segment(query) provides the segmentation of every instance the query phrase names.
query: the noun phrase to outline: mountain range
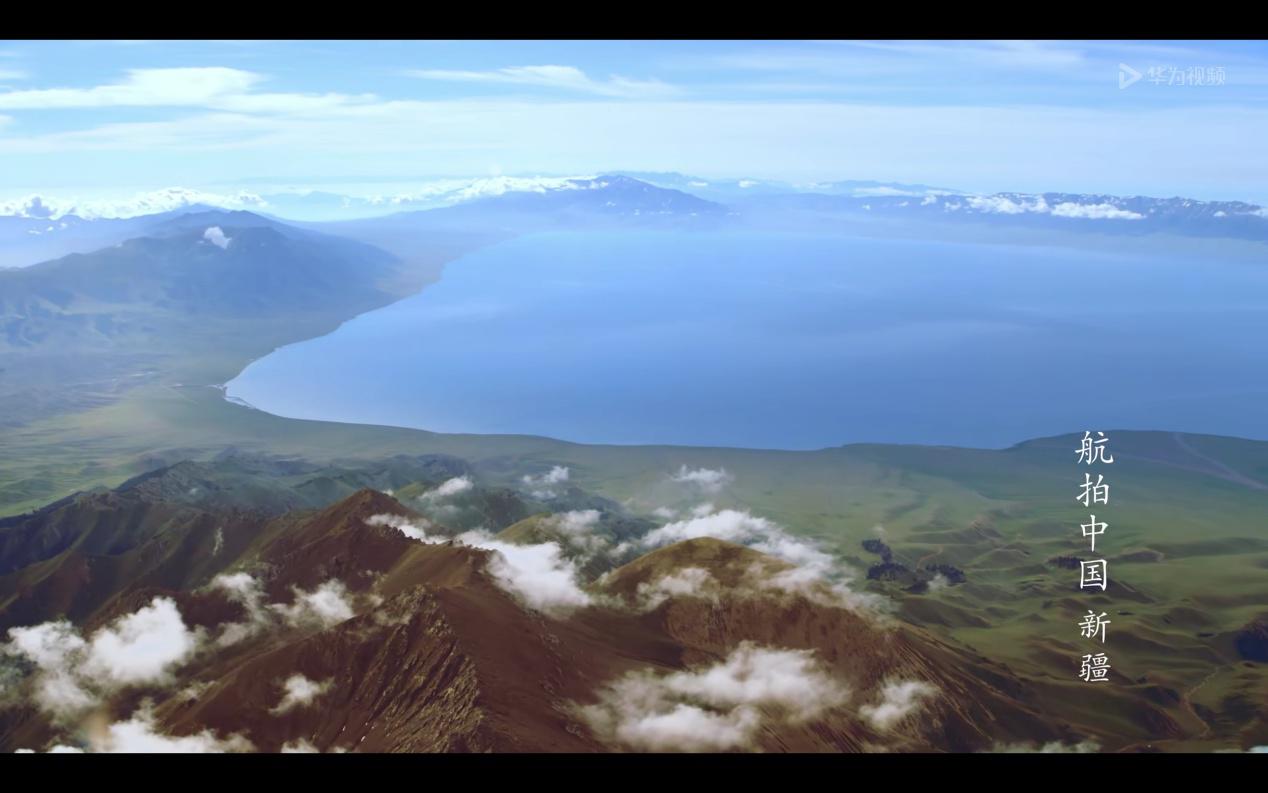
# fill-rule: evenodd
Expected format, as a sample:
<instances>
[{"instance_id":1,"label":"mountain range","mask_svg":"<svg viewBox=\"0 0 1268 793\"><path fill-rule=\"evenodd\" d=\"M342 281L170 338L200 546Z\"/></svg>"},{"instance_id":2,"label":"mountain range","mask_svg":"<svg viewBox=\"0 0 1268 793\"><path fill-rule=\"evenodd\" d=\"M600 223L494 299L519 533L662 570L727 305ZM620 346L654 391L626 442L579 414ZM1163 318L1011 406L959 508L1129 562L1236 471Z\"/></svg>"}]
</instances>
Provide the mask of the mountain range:
<instances>
[{"instance_id":1,"label":"mountain range","mask_svg":"<svg viewBox=\"0 0 1268 793\"><path fill-rule=\"evenodd\" d=\"M1078 750L1093 746L1076 727L1062 726L1003 664L950 645L922 628L892 619L882 600L857 597L793 556L700 536L632 552L623 549L655 535L631 529L615 501L579 510L588 497L576 489L542 504L526 493L504 493L534 516L483 514L487 531L459 532L372 488L333 495L364 481L397 482L416 475L434 519L440 500L476 489L460 461L440 457L400 458L371 470L343 471L343 487L317 495L316 483L332 473L273 465L272 475L302 480L289 488L243 473L265 462L229 458L210 464L181 463L104 492L83 494L0 526L0 628L9 628L1 663L0 747L6 750L124 751L147 745L198 751L870 751L893 750L982 751L1036 742ZM1140 719L1166 719L1141 702ZM543 523L555 526L549 540L537 533Z\"/></svg>"},{"instance_id":2,"label":"mountain range","mask_svg":"<svg viewBox=\"0 0 1268 793\"><path fill-rule=\"evenodd\" d=\"M846 181L794 184L752 179L707 180L675 173L615 173L593 177L501 177L473 180L450 180L412 194L366 198L321 191L251 195L251 211L293 225L364 238L406 228L417 231L524 233L529 231L610 228L712 229L720 227L854 232L868 220L939 227L970 225L1101 234L1152 234L1268 241L1268 209L1248 202L1064 193L974 193L925 185L866 181ZM164 192L177 209L128 217L84 216L54 213L37 196L9 208L10 215L0 215L0 267L22 266L70 253L83 253L133 237L146 236L182 215L224 210L203 202L220 200L212 194L173 190ZM242 194L222 198L227 205L243 206Z\"/></svg>"},{"instance_id":3,"label":"mountain range","mask_svg":"<svg viewBox=\"0 0 1268 793\"><path fill-rule=\"evenodd\" d=\"M1268 736L1261 695L1268 644L1259 570L1268 548L1249 525L1191 537L1187 522L1212 510L1255 516L1263 489L1229 478L1265 459L1267 445L1229 439L1117 433L1119 458L1131 466L1115 482L1159 502L1159 518L1111 558L1113 591L1092 597L1064 584L1071 558L1064 528L1012 497L1066 468L1051 458L1074 438L1047 439L1002 452L906 447L856 447L811 454L529 444L519 449L497 439L449 443L485 453L479 460L436 451L338 462L232 449L147 470L112 489L92 488L0 522L0 748L14 751L1046 751L1147 751L1260 745ZM1063 632L1090 606L1113 612L1112 684L1090 691L1071 672L1080 647ZM683 458L725 460L724 479L750 484L708 491L672 469L648 480L646 472ZM868 531L842 508L889 514L884 532ZM390 432L400 446L440 446L419 433ZM1215 561L1227 586L1217 594L1200 576ZM614 497L612 481L657 499ZM308 422L305 444L335 429ZM938 504L929 514L919 499L933 492ZM910 489L883 501L884 486ZM815 475L840 484L818 489Z\"/></svg>"}]
</instances>

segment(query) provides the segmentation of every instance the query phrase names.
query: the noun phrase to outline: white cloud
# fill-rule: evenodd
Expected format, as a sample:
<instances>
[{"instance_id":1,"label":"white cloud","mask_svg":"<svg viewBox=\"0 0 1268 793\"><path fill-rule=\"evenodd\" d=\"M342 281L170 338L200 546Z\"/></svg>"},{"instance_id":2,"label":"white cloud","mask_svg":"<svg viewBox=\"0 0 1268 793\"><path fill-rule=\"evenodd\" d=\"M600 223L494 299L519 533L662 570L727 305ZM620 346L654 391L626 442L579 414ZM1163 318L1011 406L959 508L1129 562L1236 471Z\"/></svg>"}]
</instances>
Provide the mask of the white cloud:
<instances>
[{"instance_id":1,"label":"white cloud","mask_svg":"<svg viewBox=\"0 0 1268 793\"><path fill-rule=\"evenodd\" d=\"M527 474L523 478L523 482L531 484L541 484L545 485L558 484L569 481L570 475L570 468L563 466L553 466L549 472L538 477L533 477Z\"/></svg>"},{"instance_id":2,"label":"white cloud","mask_svg":"<svg viewBox=\"0 0 1268 793\"><path fill-rule=\"evenodd\" d=\"M1049 214L1054 217L1081 219L1132 220L1144 219L1144 215L1117 207L1109 203L1084 204L1076 202L1062 202L1051 207L1043 196L1026 196L993 195L989 196L969 196L964 199L968 207L976 211L989 214L1018 215L1023 214ZM943 209L952 209L959 208L956 204L946 204Z\"/></svg>"},{"instance_id":3,"label":"white cloud","mask_svg":"<svg viewBox=\"0 0 1268 793\"><path fill-rule=\"evenodd\" d=\"M557 495L552 486L569 482L570 472L569 467L555 465L548 472L539 476L523 475L522 482L530 487L530 495L539 500L547 500L552 499Z\"/></svg>"},{"instance_id":4,"label":"white cloud","mask_svg":"<svg viewBox=\"0 0 1268 793\"><path fill-rule=\"evenodd\" d=\"M218 575L209 586L223 591L230 600L241 605L247 613L244 621L223 624L215 642L216 646L229 646L282 626L306 629L323 629L331 627L354 617L356 596L349 592L342 581L332 577L309 592L292 586L293 599L291 603L265 603L265 595L259 580L245 572Z\"/></svg>"},{"instance_id":5,"label":"white cloud","mask_svg":"<svg viewBox=\"0 0 1268 793\"><path fill-rule=\"evenodd\" d=\"M724 469L715 470L706 468L688 469L686 465L682 465L678 471L672 475L673 480L677 482L697 485L703 492L710 493L718 492L732 481L733 477Z\"/></svg>"},{"instance_id":6,"label":"white cloud","mask_svg":"<svg viewBox=\"0 0 1268 793\"><path fill-rule=\"evenodd\" d=\"M927 195L922 191L916 191L889 186L878 186L874 187L868 187L852 188L851 195L862 198L867 197L917 197Z\"/></svg>"},{"instance_id":7,"label":"white cloud","mask_svg":"<svg viewBox=\"0 0 1268 793\"><path fill-rule=\"evenodd\" d=\"M259 74L234 68L213 66L207 67L129 69L124 80L85 88L28 89L0 92L0 109L35 110L120 107L203 107L232 112L275 115L284 114L300 115L326 112L339 107L354 107L378 101L373 95L266 93L252 90L265 79Z\"/></svg>"},{"instance_id":8,"label":"white cloud","mask_svg":"<svg viewBox=\"0 0 1268 793\"><path fill-rule=\"evenodd\" d=\"M0 201L0 216L59 219L71 214L86 219L127 218L204 206L226 209L257 209L267 207L267 202L258 195L244 191L233 193L219 193L174 187L134 194L130 197L89 199L34 195L28 195Z\"/></svg>"},{"instance_id":9,"label":"white cloud","mask_svg":"<svg viewBox=\"0 0 1268 793\"><path fill-rule=\"evenodd\" d=\"M470 477L464 475L448 479L433 489L425 492L418 498L425 501L437 501L466 492L474 488L474 484Z\"/></svg>"},{"instance_id":10,"label":"white cloud","mask_svg":"<svg viewBox=\"0 0 1268 793\"><path fill-rule=\"evenodd\" d=\"M1119 219L1134 220L1143 219L1144 215L1128 210L1124 210L1107 203L1087 204L1079 204L1071 202L1062 202L1052 208L1052 215L1058 217L1089 219Z\"/></svg>"},{"instance_id":11,"label":"white cloud","mask_svg":"<svg viewBox=\"0 0 1268 793\"><path fill-rule=\"evenodd\" d=\"M646 611L653 610L672 597L695 597L713 600L717 597L720 585L708 570L696 567L684 567L664 576L640 583L636 591L635 609Z\"/></svg>"},{"instance_id":12,"label":"white cloud","mask_svg":"<svg viewBox=\"0 0 1268 793\"><path fill-rule=\"evenodd\" d=\"M849 690L829 675L809 650L769 649L745 642L732 651L725 660L704 668L658 675L650 671L632 672L600 689L598 703L579 707L578 712L599 738L607 742L649 751L713 751L749 747L764 721L771 719L783 723L802 723L846 702Z\"/></svg>"},{"instance_id":13,"label":"white cloud","mask_svg":"<svg viewBox=\"0 0 1268 793\"><path fill-rule=\"evenodd\" d=\"M222 249L227 249L232 240L227 237L219 226L213 226L206 229L203 236L204 240Z\"/></svg>"},{"instance_id":14,"label":"white cloud","mask_svg":"<svg viewBox=\"0 0 1268 793\"><path fill-rule=\"evenodd\" d=\"M329 579L311 591L304 591L297 587L293 588L294 600L292 604L272 604L269 608L280 614L287 624L293 627L313 627L328 628L352 618L354 613L346 586L337 579Z\"/></svg>"},{"instance_id":15,"label":"white cloud","mask_svg":"<svg viewBox=\"0 0 1268 793\"><path fill-rule=\"evenodd\" d=\"M569 511L553 515L552 520L559 529L567 534L582 535L591 533L600 521L601 513L595 509Z\"/></svg>"},{"instance_id":16,"label":"white cloud","mask_svg":"<svg viewBox=\"0 0 1268 793\"><path fill-rule=\"evenodd\" d=\"M67 213L54 208L39 195L30 195L19 198L0 202L0 216L36 219L53 219L58 218Z\"/></svg>"},{"instance_id":17,"label":"white cloud","mask_svg":"<svg viewBox=\"0 0 1268 793\"><path fill-rule=\"evenodd\" d=\"M262 78L254 73L224 67L130 69L125 79L120 82L86 88L33 89L0 93L0 109L41 109L122 106L188 106L205 105L249 90Z\"/></svg>"},{"instance_id":18,"label":"white cloud","mask_svg":"<svg viewBox=\"0 0 1268 793\"><path fill-rule=\"evenodd\" d=\"M434 524L425 518L411 519L402 516L390 514L376 514L367 519L366 524L372 526L386 526L397 529L405 536L418 541L430 544L444 542L447 538L437 535L427 535L428 530L434 528Z\"/></svg>"},{"instance_id":19,"label":"white cloud","mask_svg":"<svg viewBox=\"0 0 1268 793\"><path fill-rule=\"evenodd\" d=\"M278 705L271 709L270 713L277 715L283 715L298 707L304 707L311 704L317 698L329 690L333 682L332 680L318 681L311 680L301 674L294 674L286 679L283 684L284 695Z\"/></svg>"},{"instance_id":20,"label":"white cloud","mask_svg":"<svg viewBox=\"0 0 1268 793\"><path fill-rule=\"evenodd\" d=\"M254 748L249 740L237 733L223 738L208 730L186 736L170 736L159 733L152 710L144 705L129 720L110 724L102 734L93 736L90 740L90 751L94 753L205 753L250 752Z\"/></svg>"},{"instance_id":21,"label":"white cloud","mask_svg":"<svg viewBox=\"0 0 1268 793\"><path fill-rule=\"evenodd\" d=\"M875 615L886 610L888 604L881 596L853 591L849 585L855 573L818 547L814 542L795 537L773 521L750 514L747 510L725 509L715 512L712 504L704 504L692 512L692 517L664 525L648 533L639 542L643 547L654 548L686 540L708 537L742 545L790 563L790 568L773 573L757 566L749 572L748 583L758 589L777 590L799 594L823 604Z\"/></svg>"},{"instance_id":22,"label":"white cloud","mask_svg":"<svg viewBox=\"0 0 1268 793\"><path fill-rule=\"evenodd\" d=\"M1061 42L1027 41L985 41L968 44L961 42L868 42L853 42L859 48L881 50L906 55L972 63L1004 68L1009 70L1024 69L1058 70L1065 74L1071 69L1089 63L1084 49Z\"/></svg>"},{"instance_id":23,"label":"white cloud","mask_svg":"<svg viewBox=\"0 0 1268 793\"><path fill-rule=\"evenodd\" d=\"M715 512L712 505L703 505L690 518L666 524L650 532L642 538L641 543L647 547L657 547L691 539L706 537L767 549L777 549L783 552L793 552L795 557L786 560L795 563L802 560L808 553L814 554L813 547L787 536L779 525L765 518L751 515L747 510L725 509Z\"/></svg>"},{"instance_id":24,"label":"white cloud","mask_svg":"<svg viewBox=\"0 0 1268 793\"><path fill-rule=\"evenodd\" d=\"M294 741L288 742L281 747L281 753L319 753L319 749L306 738L301 738Z\"/></svg>"},{"instance_id":25,"label":"white cloud","mask_svg":"<svg viewBox=\"0 0 1268 793\"><path fill-rule=\"evenodd\" d=\"M580 571L575 560L568 558L559 543L517 544L501 541L486 531L475 530L464 533L454 538L459 543L492 552L488 564L488 571L499 585L530 607L552 614L565 614L576 608L592 604L592 597L580 586ZM598 510L580 510L551 515L547 520L562 533L569 547L584 556L600 551L607 539L592 533L600 517ZM448 541L448 538L426 534L430 524L420 526L402 517L387 514L372 516L367 522L371 525L384 525L396 528L411 539L430 544Z\"/></svg>"},{"instance_id":26,"label":"white cloud","mask_svg":"<svg viewBox=\"0 0 1268 793\"><path fill-rule=\"evenodd\" d=\"M1023 214L1029 212L1048 212L1048 207L1045 200L1040 196L1034 203L1027 203L1023 200L1017 201L1005 196L971 196L965 199L969 206L977 211L996 214Z\"/></svg>"},{"instance_id":27,"label":"white cloud","mask_svg":"<svg viewBox=\"0 0 1268 793\"><path fill-rule=\"evenodd\" d=\"M187 628L174 601L169 598L155 598L150 605L120 619L96 632L89 643L84 668L85 673L95 678L103 677L119 685L167 683L171 670L190 659L198 648L202 636Z\"/></svg>"},{"instance_id":28,"label":"white cloud","mask_svg":"<svg viewBox=\"0 0 1268 793\"><path fill-rule=\"evenodd\" d=\"M546 523L554 528L562 535L563 541L569 550L588 558L604 550L609 544L609 538L594 531L599 525L601 514L597 509L570 511L553 515L546 519Z\"/></svg>"},{"instance_id":29,"label":"white cloud","mask_svg":"<svg viewBox=\"0 0 1268 793\"><path fill-rule=\"evenodd\" d=\"M221 574L215 577L209 586L224 592L230 601L237 603L243 607L247 613L247 619L242 622L224 624L215 642L219 647L230 646L253 636L269 627L272 618L271 613L264 607L264 593L259 581L245 571L231 574Z\"/></svg>"},{"instance_id":30,"label":"white cloud","mask_svg":"<svg viewBox=\"0 0 1268 793\"><path fill-rule=\"evenodd\" d=\"M78 669L87 645L69 621L57 621L30 627L16 627L9 630L10 641L3 649L5 654L23 656L36 665L33 698L38 707L55 717L68 717L95 705L99 694L89 689L90 683L82 678Z\"/></svg>"},{"instance_id":31,"label":"white cloud","mask_svg":"<svg viewBox=\"0 0 1268 793\"><path fill-rule=\"evenodd\" d=\"M860 707L860 715L876 729L884 731L892 729L904 719L914 714L926 701L937 693L937 689L928 683L913 680L888 682L882 686L878 702Z\"/></svg>"},{"instance_id":32,"label":"white cloud","mask_svg":"<svg viewBox=\"0 0 1268 793\"><path fill-rule=\"evenodd\" d=\"M497 176L475 179L446 179L427 182L417 189L388 196L373 196L366 199L371 204L442 206L483 198L498 196L513 192L545 193L561 190L576 190L595 177L592 176L562 177L536 176L532 177Z\"/></svg>"},{"instance_id":33,"label":"white cloud","mask_svg":"<svg viewBox=\"0 0 1268 793\"><path fill-rule=\"evenodd\" d=\"M534 65L510 67L486 71L448 70L414 70L406 72L411 76L423 79L446 81L532 86L566 90L612 97L662 97L679 93L676 88L658 80L636 80L614 75L605 80L595 80L576 67L555 65Z\"/></svg>"},{"instance_id":34,"label":"white cloud","mask_svg":"<svg viewBox=\"0 0 1268 793\"><path fill-rule=\"evenodd\" d=\"M999 753L1094 753L1100 751L1100 744L1092 739L1079 742L1066 744L1059 741L1055 741L1042 744L1032 743L996 743L991 751Z\"/></svg>"},{"instance_id":35,"label":"white cloud","mask_svg":"<svg viewBox=\"0 0 1268 793\"><path fill-rule=\"evenodd\" d=\"M31 698L35 705L57 720L69 719L98 704L105 696L132 686L169 684L175 668L190 660L204 639L201 631L191 631L184 623L174 601L157 596L150 604L101 628L85 641L71 623L63 620L30 627L11 628L8 633L10 642L0 647L0 654L24 657L36 666L31 682Z\"/></svg>"},{"instance_id":36,"label":"white cloud","mask_svg":"<svg viewBox=\"0 0 1268 793\"><path fill-rule=\"evenodd\" d=\"M593 598L579 585L579 571L576 562L566 557L558 544L553 542L531 545L519 545L502 542L483 532L467 532L457 538L466 544L493 552L488 563L488 571L502 587L518 597L528 606L551 614L565 614L577 608L589 605Z\"/></svg>"}]
</instances>

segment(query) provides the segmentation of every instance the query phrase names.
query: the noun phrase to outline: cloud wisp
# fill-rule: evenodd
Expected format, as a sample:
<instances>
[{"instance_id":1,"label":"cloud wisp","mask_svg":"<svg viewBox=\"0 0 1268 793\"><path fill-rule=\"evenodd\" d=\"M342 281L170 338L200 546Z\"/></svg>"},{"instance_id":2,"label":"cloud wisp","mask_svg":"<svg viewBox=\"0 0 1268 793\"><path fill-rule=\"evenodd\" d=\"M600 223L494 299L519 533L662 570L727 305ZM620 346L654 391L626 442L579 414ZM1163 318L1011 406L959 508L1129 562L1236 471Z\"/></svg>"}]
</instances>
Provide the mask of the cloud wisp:
<instances>
[{"instance_id":1,"label":"cloud wisp","mask_svg":"<svg viewBox=\"0 0 1268 793\"><path fill-rule=\"evenodd\" d=\"M763 569L752 570L749 579L756 588L803 595L818 602L871 615L878 615L887 611L888 603L882 596L854 590L851 585L856 573L811 541L796 537L775 522L739 509L716 509L712 504L703 504L691 512L689 517L662 525L635 542L625 545L651 549L687 540L706 537L740 544L788 563L790 567L774 572Z\"/></svg>"},{"instance_id":2,"label":"cloud wisp","mask_svg":"<svg viewBox=\"0 0 1268 793\"><path fill-rule=\"evenodd\" d=\"M237 732L223 737L208 729L187 736L173 736L162 733L158 728L151 703L147 701L126 720L113 722L107 725L90 727L87 731L87 748L60 744L50 747L48 753L175 753L188 754L253 752L254 747L250 740Z\"/></svg>"},{"instance_id":3,"label":"cloud wisp","mask_svg":"<svg viewBox=\"0 0 1268 793\"><path fill-rule=\"evenodd\" d=\"M48 88L13 90L0 93L0 110L55 110L124 107L200 107L219 110L270 114L307 113L343 106L368 103L377 99L372 95L269 93L253 90L266 79L261 74L224 66L129 69L121 80L84 88Z\"/></svg>"},{"instance_id":4,"label":"cloud wisp","mask_svg":"<svg viewBox=\"0 0 1268 793\"><path fill-rule=\"evenodd\" d=\"M690 470L684 463L672 476L673 481L696 486L704 493L713 494L717 493L733 481L733 477L724 469L711 469L702 467Z\"/></svg>"},{"instance_id":5,"label":"cloud wisp","mask_svg":"<svg viewBox=\"0 0 1268 793\"><path fill-rule=\"evenodd\" d=\"M297 673L288 677L282 684L283 696L277 705L270 709L270 713L274 715L284 715L296 709L309 706L319 697L326 693L333 684L333 680L314 681L301 674Z\"/></svg>"},{"instance_id":6,"label":"cloud wisp","mask_svg":"<svg viewBox=\"0 0 1268 793\"><path fill-rule=\"evenodd\" d=\"M554 499L557 495L555 486L562 485L568 482L570 478L570 469L565 466L555 465L547 472L538 476L524 475L521 480L528 487L533 498L544 501Z\"/></svg>"},{"instance_id":7,"label":"cloud wisp","mask_svg":"<svg viewBox=\"0 0 1268 793\"><path fill-rule=\"evenodd\" d=\"M294 586L292 603L267 603L261 582L249 573L218 574L209 587L222 591L231 601L240 605L246 613L245 619L238 622L223 624L215 640L216 646L227 647L282 626L309 630L330 628L355 616L355 597L340 580L331 578L309 591Z\"/></svg>"},{"instance_id":8,"label":"cloud wisp","mask_svg":"<svg viewBox=\"0 0 1268 793\"><path fill-rule=\"evenodd\" d=\"M427 80L544 88L616 98L660 98L676 96L681 93L680 89L658 80L639 80L613 75L605 80L593 78L577 67L561 65L529 65L508 67L484 71L431 69L407 71L409 76Z\"/></svg>"},{"instance_id":9,"label":"cloud wisp","mask_svg":"<svg viewBox=\"0 0 1268 793\"><path fill-rule=\"evenodd\" d=\"M937 694L937 688L923 681L910 680L887 682L882 686L878 700L860 707L859 713L872 727L880 731L891 731L904 720L916 714L925 702Z\"/></svg>"}]
</instances>

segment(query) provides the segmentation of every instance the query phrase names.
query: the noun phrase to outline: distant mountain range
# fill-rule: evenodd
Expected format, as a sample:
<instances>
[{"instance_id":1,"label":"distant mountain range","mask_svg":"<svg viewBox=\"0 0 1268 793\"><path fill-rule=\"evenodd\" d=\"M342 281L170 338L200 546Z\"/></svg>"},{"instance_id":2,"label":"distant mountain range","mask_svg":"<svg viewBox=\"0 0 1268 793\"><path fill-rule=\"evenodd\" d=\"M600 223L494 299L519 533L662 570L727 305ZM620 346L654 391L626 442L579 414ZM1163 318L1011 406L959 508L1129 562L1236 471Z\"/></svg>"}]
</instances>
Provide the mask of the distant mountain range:
<instances>
[{"instance_id":1,"label":"distant mountain range","mask_svg":"<svg viewBox=\"0 0 1268 793\"><path fill-rule=\"evenodd\" d=\"M827 230L872 219L923 224L964 224L1129 234L1161 234L1268 241L1268 209L1246 202L1060 193L1000 193L983 195L920 184L852 181L794 184L752 179L708 180L675 173L616 173L592 177L496 177L431 183L414 192L366 198L327 192L215 195L190 191L162 191L161 199L135 202L139 208L173 204L173 210L125 217L74 214L33 197L0 209L0 246L0 267L21 266L71 253L86 252L133 237L150 235L165 223L190 213L226 210L214 202L235 206L249 204L256 217L296 218L285 222L317 230L326 222L335 233L353 236L367 229L510 233L531 231L612 228L711 228L728 227L814 229Z\"/></svg>"},{"instance_id":2,"label":"distant mountain range","mask_svg":"<svg viewBox=\"0 0 1268 793\"><path fill-rule=\"evenodd\" d=\"M676 189L721 202L756 196L782 195L802 193L864 197L871 195L923 195L929 193L959 194L963 191L918 184L907 184L866 180L857 180L798 183L746 178L732 179L706 179L673 172L622 172L627 176L658 186Z\"/></svg>"},{"instance_id":3,"label":"distant mountain range","mask_svg":"<svg viewBox=\"0 0 1268 793\"><path fill-rule=\"evenodd\" d=\"M832 195L820 193L778 194L752 197L734 204L736 211L746 218L761 217L772 223L778 218L817 218L822 226L831 227L832 217L873 217L902 221L948 223L970 223L1121 234L1166 234L1261 241L1268 240L1268 209L1242 202L1216 202L1177 198L1125 197L1094 194L1046 193L1042 194L1002 193L985 196L942 192L910 193L877 191L870 195Z\"/></svg>"}]
</instances>

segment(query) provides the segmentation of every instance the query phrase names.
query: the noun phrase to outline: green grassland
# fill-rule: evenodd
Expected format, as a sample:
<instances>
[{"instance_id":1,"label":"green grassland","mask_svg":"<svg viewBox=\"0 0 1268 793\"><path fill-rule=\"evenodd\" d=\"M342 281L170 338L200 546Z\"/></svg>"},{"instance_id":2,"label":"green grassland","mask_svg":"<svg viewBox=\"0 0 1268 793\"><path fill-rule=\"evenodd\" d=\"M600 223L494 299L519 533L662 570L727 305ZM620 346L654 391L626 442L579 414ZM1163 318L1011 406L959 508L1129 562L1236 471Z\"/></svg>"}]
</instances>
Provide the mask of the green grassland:
<instances>
[{"instance_id":1,"label":"green grassland","mask_svg":"<svg viewBox=\"0 0 1268 793\"><path fill-rule=\"evenodd\" d=\"M1093 557L1078 529L1090 511L1075 500L1087 466L1077 465L1078 435L1038 440L1004 450L868 445L802 452L659 446L588 446L526 436L443 435L408 429L285 419L230 403L209 386L139 385L111 404L5 431L0 486L7 514L34 507L77 489L114 485L146 469L183 459L207 459L227 448L326 462L382 459L397 454L449 454L470 462L482 482L513 487L522 475L568 465L572 483L646 516L658 507L686 508L707 499L722 507L744 508L824 544L861 572L880 559L862 549L862 540L880 538L893 549L894 560L913 569L945 563L965 571L966 582L918 595L894 583L859 582L890 594L903 617L999 660L1035 686L1049 708L1106 740L1118 738L1163 747L1208 749L1264 743L1268 666L1240 659L1232 644L1235 632L1268 610L1268 488L1259 482L1268 469L1268 443L1173 433L1110 431L1115 464L1097 468L1111 485L1111 503L1095 511L1109 526ZM725 468L734 481L716 495L691 492L669 476L681 466ZM1109 591L1079 590L1079 572L1048 563L1057 556L1109 559ZM1110 655L1114 678L1110 684L1087 684L1076 678L1080 656L1104 649ZM1109 641L1103 646L1080 637L1076 622L1089 608L1109 615ZM1166 715L1141 721L1142 700Z\"/></svg>"}]
</instances>

